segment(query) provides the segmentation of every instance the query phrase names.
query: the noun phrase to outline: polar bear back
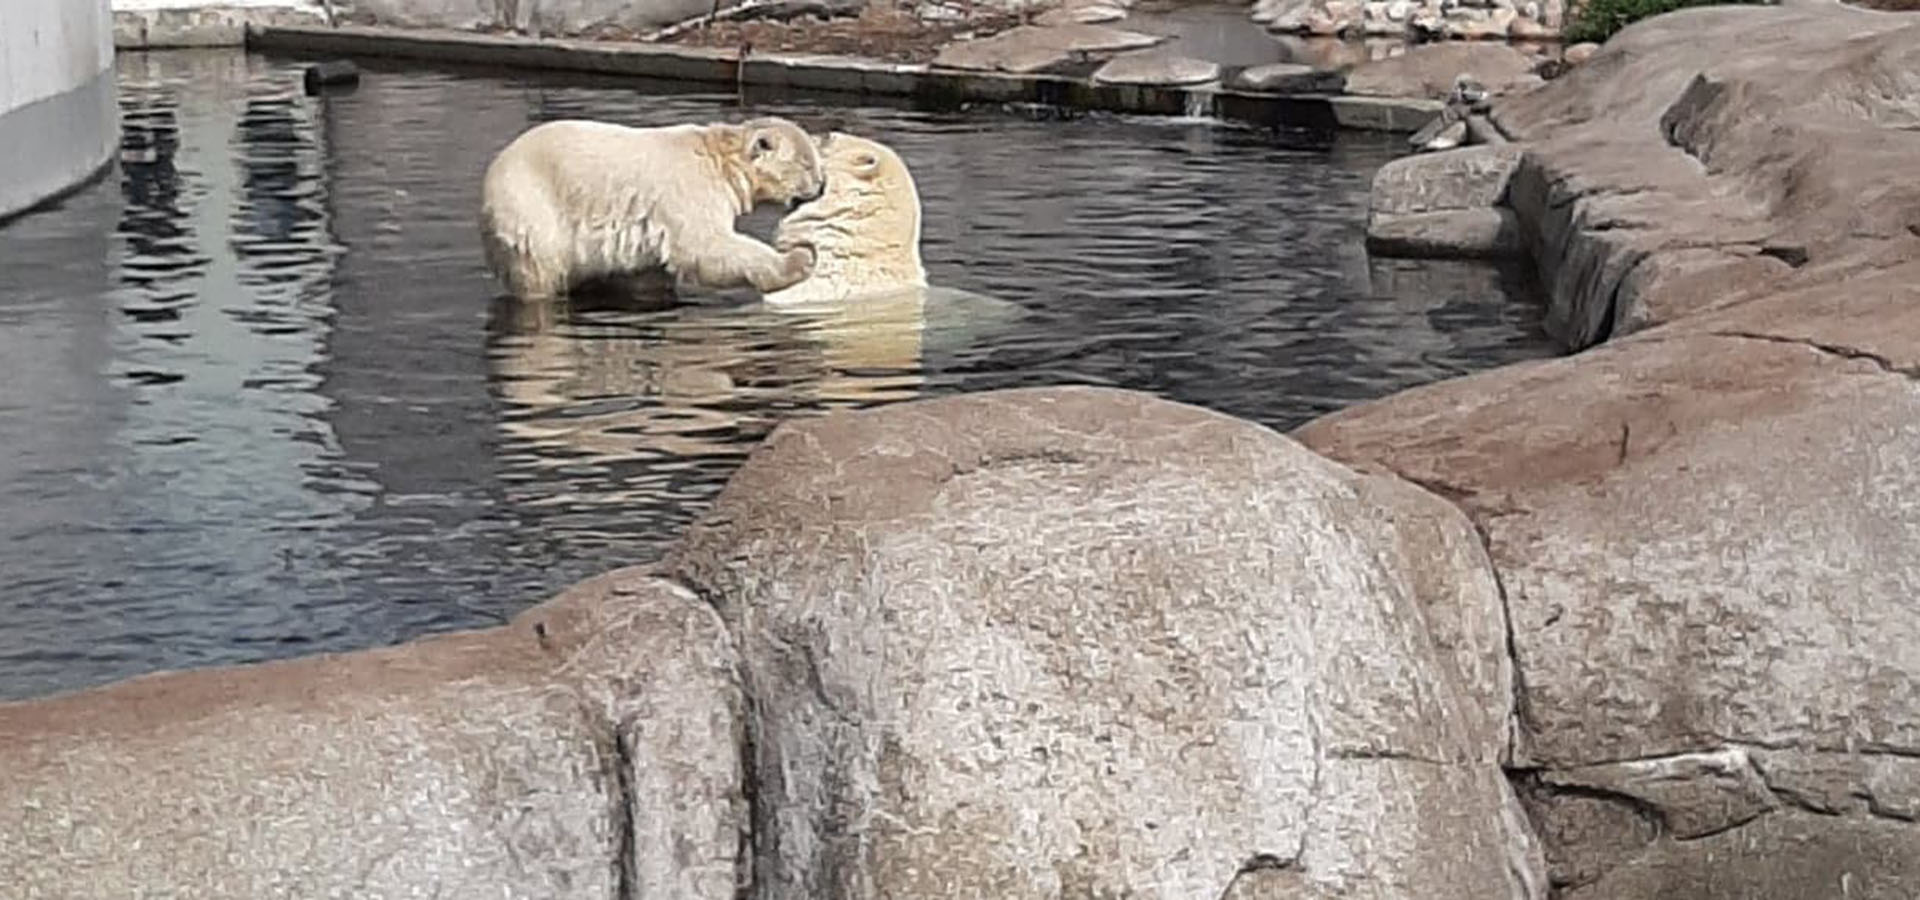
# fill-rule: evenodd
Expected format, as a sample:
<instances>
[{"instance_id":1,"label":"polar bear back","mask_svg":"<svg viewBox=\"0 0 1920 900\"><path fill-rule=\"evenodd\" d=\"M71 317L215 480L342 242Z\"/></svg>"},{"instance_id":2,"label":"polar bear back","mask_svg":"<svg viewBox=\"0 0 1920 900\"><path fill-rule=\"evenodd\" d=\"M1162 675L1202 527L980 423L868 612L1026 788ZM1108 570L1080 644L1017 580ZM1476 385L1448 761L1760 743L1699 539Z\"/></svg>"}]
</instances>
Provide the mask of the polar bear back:
<instances>
[{"instance_id":1,"label":"polar bear back","mask_svg":"<svg viewBox=\"0 0 1920 900\"><path fill-rule=\"evenodd\" d=\"M482 185L482 227L490 267L506 278L508 272L551 290L564 290L570 281L643 270L661 265L673 254L673 241L715 241L732 232L734 221L751 207L752 186L739 167L725 165L713 149L706 126L687 124L645 128L588 120L555 120L529 128L502 150L488 166Z\"/></svg>"}]
</instances>

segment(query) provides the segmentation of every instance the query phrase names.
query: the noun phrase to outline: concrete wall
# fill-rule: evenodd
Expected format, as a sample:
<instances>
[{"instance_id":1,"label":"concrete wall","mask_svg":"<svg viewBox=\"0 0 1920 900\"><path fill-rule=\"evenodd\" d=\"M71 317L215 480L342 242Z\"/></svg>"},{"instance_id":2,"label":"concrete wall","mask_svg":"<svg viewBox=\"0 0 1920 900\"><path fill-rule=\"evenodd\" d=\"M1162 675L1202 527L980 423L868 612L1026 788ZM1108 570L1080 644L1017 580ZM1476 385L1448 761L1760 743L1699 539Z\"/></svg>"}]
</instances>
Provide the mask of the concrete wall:
<instances>
[{"instance_id":1,"label":"concrete wall","mask_svg":"<svg viewBox=\"0 0 1920 900\"><path fill-rule=\"evenodd\" d=\"M110 0L5 0L0 3L0 159L5 161L0 180L0 217L10 216L86 179L109 160L118 141Z\"/></svg>"}]
</instances>

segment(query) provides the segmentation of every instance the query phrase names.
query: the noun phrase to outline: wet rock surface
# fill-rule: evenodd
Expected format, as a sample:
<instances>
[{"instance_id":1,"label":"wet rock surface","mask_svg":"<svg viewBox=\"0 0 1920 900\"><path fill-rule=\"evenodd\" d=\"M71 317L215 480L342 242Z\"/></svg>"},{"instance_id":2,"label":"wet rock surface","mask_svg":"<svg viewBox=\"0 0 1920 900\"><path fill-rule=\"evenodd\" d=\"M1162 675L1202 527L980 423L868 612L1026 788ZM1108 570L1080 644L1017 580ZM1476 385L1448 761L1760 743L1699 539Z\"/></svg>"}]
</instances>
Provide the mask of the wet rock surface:
<instances>
[{"instance_id":1,"label":"wet rock surface","mask_svg":"<svg viewBox=\"0 0 1920 900\"><path fill-rule=\"evenodd\" d=\"M1209 61L1170 54L1147 51L1115 57L1093 73L1092 80L1099 84L1125 84L1155 86L1191 86L1219 81L1221 67Z\"/></svg>"}]
</instances>

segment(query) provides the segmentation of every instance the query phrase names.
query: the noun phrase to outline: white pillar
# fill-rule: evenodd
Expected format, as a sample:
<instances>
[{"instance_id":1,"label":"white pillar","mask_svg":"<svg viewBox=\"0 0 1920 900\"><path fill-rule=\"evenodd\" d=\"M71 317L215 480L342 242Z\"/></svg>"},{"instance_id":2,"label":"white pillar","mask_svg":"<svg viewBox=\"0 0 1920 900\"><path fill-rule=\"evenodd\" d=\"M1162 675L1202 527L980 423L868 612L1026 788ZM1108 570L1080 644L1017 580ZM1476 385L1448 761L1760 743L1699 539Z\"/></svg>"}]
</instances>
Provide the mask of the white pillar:
<instances>
[{"instance_id":1,"label":"white pillar","mask_svg":"<svg viewBox=\"0 0 1920 900\"><path fill-rule=\"evenodd\" d=\"M18 213L85 180L111 160L118 134L113 65L114 51L109 0L5 0L0 3L0 161L0 219Z\"/></svg>"}]
</instances>

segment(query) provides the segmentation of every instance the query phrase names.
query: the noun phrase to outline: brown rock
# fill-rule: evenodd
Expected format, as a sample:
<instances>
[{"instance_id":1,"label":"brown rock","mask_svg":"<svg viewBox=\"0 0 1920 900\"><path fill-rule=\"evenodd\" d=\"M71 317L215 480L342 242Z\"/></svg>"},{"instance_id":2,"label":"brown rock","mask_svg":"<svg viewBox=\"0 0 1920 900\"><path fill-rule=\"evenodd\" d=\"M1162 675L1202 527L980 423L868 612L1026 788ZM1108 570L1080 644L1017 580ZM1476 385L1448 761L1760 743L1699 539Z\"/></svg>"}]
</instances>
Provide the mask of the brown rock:
<instances>
[{"instance_id":1,"label":"brown rock","mask_svg":"<svg viewBox=\"0 0 1920 900\"><path fill-rule=\"evenodd\" d=\"M1024 25L988 37L958 42L941 49L932 64L936 67L1023 73L1035 72L1082 58L1150 47L1168 40L1165 36L1145 34L1097 24L1070 24L1047 27Z\"/></svg>"},{"instance_id":2,"label":"brown rock","mask_svg":"<svg viewBox=\"0 0 1920 900\"><path fill-rule=\"evenodd\" d=\"M739 637L756 711L757 802L777 813L762 822L757 889L777 897L1220 897L1243 868L1283 865L1322 894L1440 898L1543 897L1543 887L1517 803L1499 770L1510 701L1500 609L1475 536L1454 509L1394 479L1337 468L1276 434L1225 416L1126 391L1053 387L958 396L785 424L757 451L667 563L720 607Z\"/></svg>"},{"instance_id":3,"label":"brown rock","mask_svg":"<svg viewBox=\"0 0 1920 900\"><path fill-rule=\"evenodd\" d=\"M1920 616L1908 586L1920 582L1920 513L1904 500L1920 483L1920 285L1920 261L1743 303L1562 359L1519 366L1422 388L1320 419L1296 433L1306 444L1352 464L1382 466L1454 499L1479 522L1505 589L1524 689L1522 759L1558 773L1548 780L1655 810L1671 832L1640 853L1579 867L1596 881L1577 897L1769 900L1831 895L1839 873L1852 872L1857 893L1878 897L1920 875L1920 831L1861 805L1831 816L1832 797L1871 795L1864 775L1803 776L1790 790L1770 760L1750 767L1700 765L1702 757L1732 758L1753 745L1892 756L1920 755ZM1618 846L1618 827L1562 819L1546 837ZM1582 844L1549 843L1549 857L1565 862L1592 853ZM1798 857L1798 867L1769 863L1767 853ZM1920 240L1903 251L1920 258Z\"/></svg>"},{"instance_id":4,"label":"brown rock","mask_svg":"<svg viewBox=\"0 0 1920 900\"><path fill-rule=\"evenodd\" d=\"M1347 93L1363 95L1444 99L1451 91L1457 76L1468 73L1496 95L1537 83L1530 58L1508 45L1456 42L1418 45L1398 56L1360 65L1349 73L1346 86Z\"/></svg>"},{"instance_id":5,"label":"brown rock","mask_svg":"<svg viewBox=\"0 0 1920 900\"><path fill-rule=\"evenodd\" d=\"M746 822L735 730L740 709L729 640L711 610L682 589L625 569L579 585L501 628L425 639L397 647L250 666L161 674L44 700L0 706L0 869L12 897L186 896L210 898L412 896L427 887L446 896L613 896L622 880L650 896L732 898L738 837Z\"/></svg>"}]
</instances>

